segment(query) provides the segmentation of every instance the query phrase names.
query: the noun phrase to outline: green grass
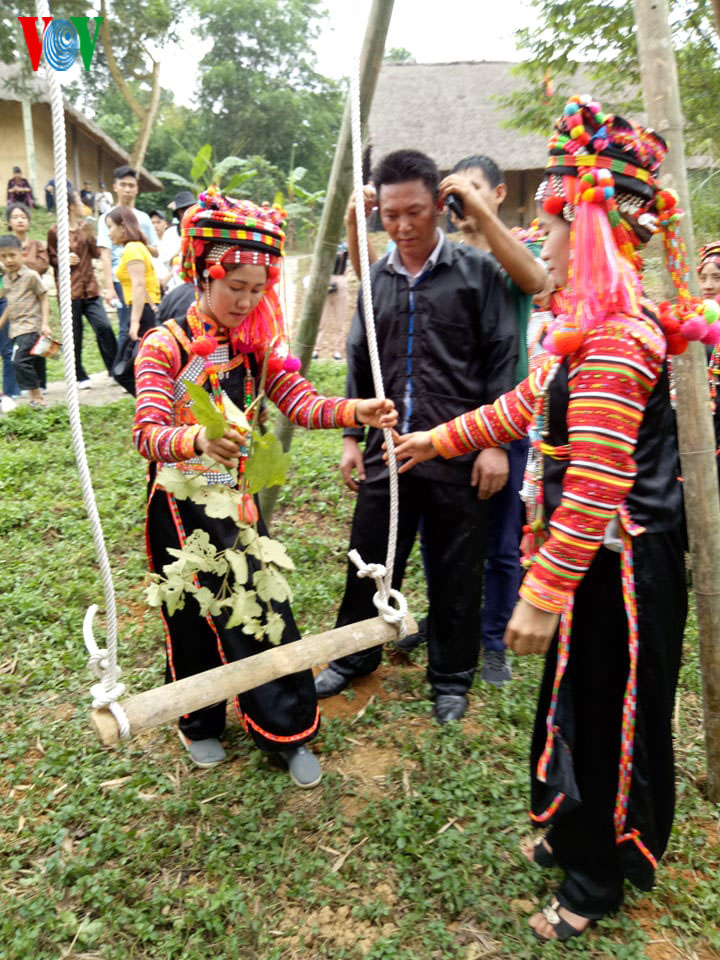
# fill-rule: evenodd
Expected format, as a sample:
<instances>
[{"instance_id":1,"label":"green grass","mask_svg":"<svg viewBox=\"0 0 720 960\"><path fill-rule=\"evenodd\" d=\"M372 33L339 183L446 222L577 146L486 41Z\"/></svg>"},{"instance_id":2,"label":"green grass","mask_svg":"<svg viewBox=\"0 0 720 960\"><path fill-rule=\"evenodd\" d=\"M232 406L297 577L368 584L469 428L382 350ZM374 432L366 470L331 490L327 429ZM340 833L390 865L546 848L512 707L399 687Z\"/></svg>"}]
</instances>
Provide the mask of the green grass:
<instances>
[{"instance_id":1,"label":"green grass","mask_svg":"<svg viewBox=\"0 0 720 960\"><path fill-rule=\"evenodd\" d=\"M57 960L61 957L106 960L354 960L416 960L539 957L527 927L527 910L550 894L554 882L518 856L517 841L527 834L527 751L540 665L536 658L515 660L515 678L507 691L476 684L463 727L440 729L431 719L424 678L424 654L394 655L373 701L356 692L345 695L349 716L326 720L316 744L326 771L321 788L304 793L291 787L286 774L269 767L233 721L225 737L231 762L205 774L190 767L171 727L158 728L115 750L100 749L88 722L90 682L80 628L86 606L103 598L62 406L44 411L20 409L0 421L0 532L4 549L0 590L0 695L3 705L3 736L0 745L0 956L5 960ZM629 894L626 910L568 948L544 946L541 957L635 958L718 957L720 811L705 800L697 643L691 622L681 679L678 748L678 815L653 895ZM118 595L123 679L132 693L153 687L163 680L164 646L158 617L144 607L144 466L130 444L131 399L103 408L82 408L85 438ZM342 441L335 432L295 432L292 474L279 502L275 530L298 563L292 579L297 619L307 632L331 626L341 597L352 499L343 492L336 466ZM325 392L341 392L343 372L337 364L317 364L312 374ZM425 610L418 553L411 558L408 595L416 616ZM664 954L647 942L668 940Z\"/></svg>"}]
</instances>

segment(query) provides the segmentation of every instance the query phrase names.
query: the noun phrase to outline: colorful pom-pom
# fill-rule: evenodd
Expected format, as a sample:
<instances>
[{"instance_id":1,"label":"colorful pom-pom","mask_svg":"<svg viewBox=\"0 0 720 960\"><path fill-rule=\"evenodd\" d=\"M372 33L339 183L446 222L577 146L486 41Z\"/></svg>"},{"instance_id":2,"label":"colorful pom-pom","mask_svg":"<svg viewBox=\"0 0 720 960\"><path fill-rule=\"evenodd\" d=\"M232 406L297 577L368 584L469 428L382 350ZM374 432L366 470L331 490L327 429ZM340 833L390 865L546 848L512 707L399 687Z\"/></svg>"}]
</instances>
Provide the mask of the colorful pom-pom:
<instances>
[{"instance_id":1,"label":"colorful pom-pom","mask_svg":"<svg viewBox=\"0 0 720 960\"><path fill-rule=\"evenodd\" d=\"M561 216L565 203L565 198L558 196L547 196L543 202L543 209L548 213L555 216Z\"/></svg>"},{"instance_id":2,"label":"colorful pom-pom","mask_svg":"<svg viewBox=\"0 0 720 960\"><path fill-rule=\"evenodd\" d=\"M193 341L191 345L192 352L197 355L206 357L212 354L218 347L218 343L215 337L211 335L206 335Z\"/></svg>"},{"instance_id":3,"label":"colorful pom-pom","mask_svg":"<svg viewBox=\"0 0 720 960\"><path fill-rule=\"evenodd\" d=\"M226 272L224 267L219 263L217 263L212 265L209 269L209 274L212 279L221 279L226 276Z\"/></svg>"},{"instance_id":4,"label":"colorful pom-pom","mask_svg":"<svg viewBox=\"0 0 720 960\"><path fill-rule=\"evenodd\" d=\"M690 342L679 333L667 335L667 352L672 355L677 356L685 352Z\"/></svg>"},{"instance_id":5,"label":"colorful pom-pom","mask_svg":"<svg viewBox=\"0 0 720 960\"><path fill-rule=\"evenodd\" d=\"M720 323L716 322L708 324L701 340L702 343L709 346L713 346L720 342Z\"/></svg>"},{"instance_id":6,"label":"colorful pom-pom","mask_svg":"<svg viewBox=\"0 0 720 960\"><path fill-rule=\"evenodd\" d=\"M584 332L580 329L567 318L562 318L551 324L543 341L543 348L554 355L561 356L567 356L577 351L583 342Z\"/></svg>"},{"instance_id":7,"label":"colorful pom-pom","mask_svg":"<svg viewBox=\"0 0 720 960\"><path fill-rule=\"evenodd\" d=\"M571 116L577 114L579 110L577 103L569 102L564 109L564 114L567 116Z\"/></svg>"},{"instance_id":8,"label":"colorful pom-pom","mask_svg":"<svg viewBox=\"0 0 720 960\"><path fill-rule=\"evenodd\" d=\"M704 315L707 323L710 324L717 323L720 319L720 304L718 304L717 300L711 299L704 299Z\"/></svg>"},{"instance_id":9,"label":"colorful pom-pom","mask_svg":"<svg viewBox=\"0 0 720 960\"><path fill-rule=\"evenodd\" d=\"M292 355L288 355L285 360L283 364L283 369L287 372L295 372L299 371L301 367L301 363L300 359Z\"/></svg>"},{"instance_id":10,"label":"colorful pom-pom","mask_svg":"<svg viewBox=\"0 0 720 960\"><path fill-rule=\"evenodd\" d=\"M703 318L693 314L691 318L687 319L682 323L680 331L683 337L690 341L696 341L701 339L704 334L706 328L706 324Z\"/></svg>"}]
</instances>

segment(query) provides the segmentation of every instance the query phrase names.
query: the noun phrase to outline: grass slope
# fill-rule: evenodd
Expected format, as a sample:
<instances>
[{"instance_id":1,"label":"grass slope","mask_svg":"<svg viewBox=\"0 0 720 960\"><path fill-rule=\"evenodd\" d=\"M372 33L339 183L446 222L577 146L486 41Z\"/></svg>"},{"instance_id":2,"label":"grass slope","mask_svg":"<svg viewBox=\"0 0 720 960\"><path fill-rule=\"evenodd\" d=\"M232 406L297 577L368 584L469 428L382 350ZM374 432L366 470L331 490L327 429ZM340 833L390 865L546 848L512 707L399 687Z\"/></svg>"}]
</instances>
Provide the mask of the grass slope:
<instances>
[{"instance_id":1,"label":"grass slope","mask_svg":"<svg viewBox=\"0 0 720 960\"><path fill-rule=\"evenodd\" d=\"M84 610L103 599L62 407L46 411L20 410L0 421L0 532L2 536L0 679L4 726L0 752L0 956L5 960L141 960L297 960L369 958L376 960L531 958L540 954L525 925L528 912L553 889L553 881L519 857L517 841L527 833L527 749L540 661L515 660L515 679L504 692L476 683L468 716L461 726L442 730L431 720L424 679L424 654L393 655L370 685L339 697L316 742L326 772L320 789L302 793L252 748L233 718L226 731L230 762L209 773L190 767L171 727L160 728L111 752L99 748L88 723L88 676L80 629ZM678 747L678 817L656 891L648 897L629 893L626 911L567 948L579 956L622 960L720 957L719 811L703 798L703 751L696 638L691 624L681 680ZM156 686L163 676L163 639L157 615L144 607L144 466L130 445L131 399L106 408L82 408L86 442L118 594L123 678L132 693ZM299 565L292 580L297 618L306 632L331 625L344 585L346 539L353 505L334 469L341 448L338 434L296 432L292 473L277 514L276 531ZM417 616L425 609L418 552L412 554L407 593ZM312 371L321 390L342 392L343 370L329 363ZM544 959L564 955L561 947L543 946Z\"/></svg>"}]
</instances>

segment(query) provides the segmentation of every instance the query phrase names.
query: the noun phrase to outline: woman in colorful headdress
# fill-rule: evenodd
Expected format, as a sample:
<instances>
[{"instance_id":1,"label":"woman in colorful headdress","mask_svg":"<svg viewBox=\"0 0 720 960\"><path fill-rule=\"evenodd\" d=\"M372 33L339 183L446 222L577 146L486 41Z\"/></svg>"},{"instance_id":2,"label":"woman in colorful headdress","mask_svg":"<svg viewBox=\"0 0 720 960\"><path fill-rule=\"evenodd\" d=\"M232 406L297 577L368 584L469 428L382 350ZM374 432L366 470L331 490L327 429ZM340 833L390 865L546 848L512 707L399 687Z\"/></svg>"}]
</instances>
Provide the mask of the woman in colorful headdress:
<instances>
[{"instance_id":1,"label":"woman in colorful headdress","mask_svg":"<svg viewBox=\"0 0 720 960\"><path fill-rule=\"evenodd\" d=\"M531 750L532 820L545 831L543 838L525 846L525 856L541 866L559 866L565 873L555 899L529 921L539 939L568 939L622 904L625 878L646 891L652 887L657 861L665 850L673 817L674 789L671 719L687 605L676 434L670 402L666 356L687 346L679 318L668 316L664 330L640 286L640 249L658 227L664 227L675 275L684 264L674 228L678 216L675 196L657 188L656 175L667 148L658 134L604 113L589 97L573 97L555 127L545 179L538 193L540 221L547 235L542 254L559 290L554 301L563 308L545 338L548 359L509 395L430 431L402 437L396 452L406 468L435 456L451 457L530 434L535 455L525 532L526 573L505 641L516 653L547 653Z\"/></svg>"},{"instance_id":2,"label":"woman in colorful headdress","mask_svg":"<svg viewBox=\"0 0 720 960\"><path fill-rule=\"evenodd\" d=\"M203 386L221 411L228 399L241 409L251 409L264 369L266 394L294 423L311 428L349 427L363 423L378 427L396 421L392 401L331 399L322 397L298 372L300 361L289 355L282 313L276 290L284 242L282 212L224 198L212 187L184 215L182 223L182 269L185 280L195 285L197 299L181 322L170 320L145 335L136 364L137 403L133 437L140 453L151 462L147 528L148 559L152 570L160 570L173 559L168 550L181 548L192 530L205 530L217 548L236 547L237 525L231 519L214 519L190 499L179 500L157 482L158 467L170 465L186 475L203 475L208 483L233 483L228 469L237 465L245 451L240 435L232 431L215 440L195 420L186 381ZM311 670L265 684L236 698L236 708L245 727L259 748L285 759L294 782L303 787L315 786L321 775L317 760L304 745L318 733L319 715ZM162 607L167 643L167 681L179 679L259 652L264 646L238 628L227 627L227 615L202 617L193 601L171 615ZM179 722L180 737L196 764L211 767L225 758L220 739L225 725L225 703L184 715ZM272 605L284 620L283 644L300 637L288 602ZM247 504L248 520L257 516L255 503ZM247 555L248 568L254 573L259 561ZM208 470L202 454L215 461L215 469ZM266 530L258 518L260 533Z\"/></svg>"}]
</instances>

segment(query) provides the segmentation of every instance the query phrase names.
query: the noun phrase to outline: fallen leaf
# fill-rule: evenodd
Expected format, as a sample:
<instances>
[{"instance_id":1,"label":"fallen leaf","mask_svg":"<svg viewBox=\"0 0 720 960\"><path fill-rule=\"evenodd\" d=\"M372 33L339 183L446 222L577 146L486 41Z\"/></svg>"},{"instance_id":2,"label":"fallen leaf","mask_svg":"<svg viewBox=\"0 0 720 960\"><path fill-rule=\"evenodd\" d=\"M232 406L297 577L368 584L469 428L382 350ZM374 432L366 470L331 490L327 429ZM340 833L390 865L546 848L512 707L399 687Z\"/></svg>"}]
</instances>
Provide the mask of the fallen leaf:
<instances>
[{"instance_id":1,"label":"fallen leaf","mask_svg":"<svg viewBox=\"0 0 720 960\"><path fill-rule=\"evenodd\" d=\"M350 848L345 853L338 857L331 867L331 873L337 873L342 868L349 856L361 846L370 838L364 837L361 841Z\"/></svg>"},{"instance_id":2,"label":"fallen leaf","mask_svg":"<svg viewBox=\"0 0 720 960\"><path fill-rule=\"evenodd\" d=\"M220 793L204 799L199 802L202 804L206 804L223 797L227 796L227 791Z\"/></svg>"},{"instance_id":3,"label":"fallen leaf","mask_svg":"<svg viewBox=\"0 0 720 960\"><path fill-rule=\"evenodd\" d=\"M367 710L377 697L373 694L364 706L355 716L351 722L353 724L359 720L363 717Z\"/></svg>"},{"instance_id":4,"label":"fallen leaf","mask_svg":"<svg viewBox=\"0 0 720 960\"><path fill-rule=\"evenodd\" d=\"M113 779L107 781L101 782L99 786L101 790L110 790L115 789L125 783L131 779L131 775L129 775L124 777Z\"/></svg>"}]
</instances>

